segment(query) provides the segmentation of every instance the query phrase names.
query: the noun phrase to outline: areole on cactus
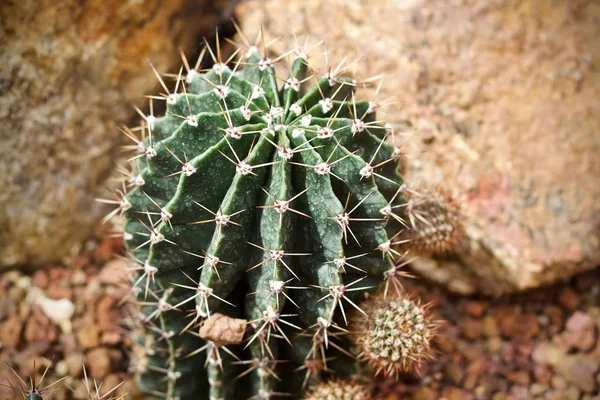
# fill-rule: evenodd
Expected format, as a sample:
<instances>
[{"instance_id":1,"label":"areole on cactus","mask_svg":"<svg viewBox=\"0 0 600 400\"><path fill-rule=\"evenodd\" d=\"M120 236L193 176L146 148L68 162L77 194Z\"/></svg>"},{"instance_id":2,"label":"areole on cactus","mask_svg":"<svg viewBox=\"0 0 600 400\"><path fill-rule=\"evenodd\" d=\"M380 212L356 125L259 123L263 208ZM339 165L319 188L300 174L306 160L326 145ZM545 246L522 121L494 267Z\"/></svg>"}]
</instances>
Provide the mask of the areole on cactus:
<instances>
[{"instance_id":1,"label":"areole on cactus","mask_svg":"<svg viewBox=\"0 0 600 400\"><path fill-rule=\"evenodd\" d=\"M387 280L397 288L399 253L394 249L402 228L405 186L395 167L402 150L393 144L390 125L376 119L377 102L355 99L355 91L369 82L343 78L344 64L320 74L308 66L308 51L298 48L272 60L264 43L260 48L244 41L242 58L223 62L219 48L206 48L215 65L205 72L184 62L172 91L157 74L165 93L155 98L166 102L166 116L143 115L143 124L139 131L125 130L136 143L127 187L116 193L118 207L113 213L126 215L125 242L135 264L134 290L144 310L137 338L140 348L136 365L140 389L158 398L176 399L271 398L285 392L297 394L311 384L331 376L342 377L353 375L361 365L350 352L348 312L365 313L357 303ZM199 326L215 313L249 321L245 341L240 344L225 344L200 337ZM290 59L288 78L277 76L274 64Z\"/></svg>"}]
</instances>

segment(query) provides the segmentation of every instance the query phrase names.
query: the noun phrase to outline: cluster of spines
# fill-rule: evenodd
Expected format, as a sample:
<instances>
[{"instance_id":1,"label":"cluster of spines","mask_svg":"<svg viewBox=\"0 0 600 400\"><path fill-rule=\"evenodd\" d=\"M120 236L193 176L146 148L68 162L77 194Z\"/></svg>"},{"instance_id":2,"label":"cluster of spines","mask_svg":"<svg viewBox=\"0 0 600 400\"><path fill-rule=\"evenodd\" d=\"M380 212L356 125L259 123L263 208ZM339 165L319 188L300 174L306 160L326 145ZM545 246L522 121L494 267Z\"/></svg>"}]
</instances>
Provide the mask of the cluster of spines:
<instances>
[{"instance_id":1,"label":"cluster of spines","mask_svg":"<svg viewBox=\"0 0 600 400\"><path fill-rule=\"evenodd\" d=\"M396 378L400 373L418 369L421 364L432 356L431 345L438 323L432 320L428 310L430 304L422 305L418 300L414 300L406 295L387 297L380 293L362 303L367 314L356 314L353 322L354 332L354 340L359 350L359 359L367 362L373 369L374 373Z\"/></svg>"},{"instance_id":2,"label":"cluster of spines","mask_svg":"<svg viewBox=\"0 0 600 400\"><path fill-rule=\"evenodd\" d=\"M415 254L426 255L434 255L443 253L453 250L458 246L464 235L463 226L464 217L461 208L461 203L455 194L446 188L440 187L415 191L409 191L405 193L407 200L405 213L408 221L408 228L402 232L402 239L406 241L402 246Z\"/></svg>"},{"instance_id":3,"label":"cluster of spines","mask_svg":"<svg viewBox=\"0 0 600 400\"><path fill-rule=\"evenodd\" d=\"M403 151L385 141L393 137L390 126L374 119L377 102L354 100L355 88L364 83L341 78L343 63L319 77L309 75L308 52L299 49L270 60L264 40L261 50L245 41L246 55L229 68L232 58L223 63L218 45L215 53L207 46L214 63L212 69L199 71L200 61L191 69L184 56L185 76L180 69L173 92L156 72L165 93L156 98L167 102L167 116L160 118L144 114L141 128L123 130L135 143L136 156L131 159L133 166L121 191L115 192L117 209L108 216L127 214L125 237L135 265L134 289L142 306L143 334L138 337L144 351L137 366L141 387L157 397L175 399L196 398L204 386L210 386L209 398L227 398L232 387L224 380L250 376L252 398L272 398L281 379L275 371L283 359L299 365L294 371L303 372L302 387L329 370L343 371L344 361L333 367L338 358L351 355L345 349L349 308L365 314L357 303L367 290L374 290L384 281L398 289L401 272L397 262L402 255L394 249L400 243L405 187L394 166ZM234 352L199 337L195 330L213 311L248 319L251 329L243 352L251 359L241 360ZM273 64L295 53L288 79L276 77ZM282 349L272 343L273 336L291 343L291 334L295 345ZM198 374L198 364L206 364L208 374ZM303 93L305 84L314 79L317 85ZM201 269L199 280L191 275ZM284 82L279 93L277 79ZM339 354L330 356L332 347ZM238 294L247 290L247 298Z\"/></svg>"},{"instance_id":4,"label":"cluster of spines","mask_svg":"<svg viewBox=\"0 0 600 400\"><path fill-rule=\"evenodd\" d=\"M49 362L38 381L37 376L36 361L34 359L33 364L33 374L29 376L28 383L10 366L9 367L17 383L8 380L8 384L0 384L13 390L19 400L42 400L51 398L53 392L61 388L61 384L67 377L60 378L44 386L45 378L52 364ZM111 388L104 388L102 391L102 383L98 383L94 378L92 387L90 385L85 364L83 366L84 379L81 381L86 392L86 400L124 400L127 394L117 396L113 394L123 383L123 382ZM70 390L74 391L71 387Z\"/></svg>"}]
</instances>

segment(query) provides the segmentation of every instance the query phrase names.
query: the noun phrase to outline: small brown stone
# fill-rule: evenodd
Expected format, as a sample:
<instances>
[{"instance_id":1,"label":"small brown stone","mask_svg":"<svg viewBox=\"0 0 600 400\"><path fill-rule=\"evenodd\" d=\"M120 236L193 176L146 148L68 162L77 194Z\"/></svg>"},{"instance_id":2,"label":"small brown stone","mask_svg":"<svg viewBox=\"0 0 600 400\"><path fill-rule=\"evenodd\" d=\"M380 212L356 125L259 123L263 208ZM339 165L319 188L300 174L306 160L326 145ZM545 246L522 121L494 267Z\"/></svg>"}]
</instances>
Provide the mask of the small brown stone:
<instances>
[{"instance_id":1,"label":"small brown stone","mask_svg":"<svg viewBox=\"0 0 600 400\"><path fill-rule=\"evenodd\" d=\"M47 287L48 283L48 276L47 274L44 270L40 269L33 274L32 279L32 284L37 287L44 289Z\"/></svg>"},{"instance_id":2,"label":"small brown stone","mask_svg":"<svg viewBox=\"0 0 600 400\"><path fill-rule=\"evenodd\" d=\"M21 339L21 335L23 324L23 322L18 314L14 314L1 324L0 329L0 342L2 345L2 347L11 348L15 348L19 346Z\"/></svg>"},{"instance_id":3,"label":"small brown stone","mask_svg":"<svg viewBox=\"0 0 600 400\"><path fill-rule=\"evenodd\" d=\"M114 346L120 343L122 339L121 335L118 332L114 331L110 331L103 333L100 340L103 345Z\"/></svg>"},{"instance_id":4,"label":"small brown stone","mask_svg":"<svg viewBox=\"0 0 600 400\"><path fill-rule=\"evenodd\" d=\"M103 332L113 329L116 323L118 323L118 312L116 311L114 306L115 302L111 297L105 296L97 303L96 314L99 330Z\"/></svg>"},{"instance_id":5,"label":"small brown stone","mask_svg":"<svg viewBox=\"0 0 600 400\"><path fill-rule=\"evenodd\" d=\"M200 329L200 336L205 339L213 342L218 346L222 346L241 343L246 329L247 320L242 319L232 318L219 313L213 313L204 323Z\"/></svg>"},{"instance_id":6,"label":"small brown stone","mask_svg":"<svg viewBox=\"0 0 600 400\"><path fill-rule=\"evenodd\" d=\"M70 353L66 355L65 361L68 367L69 375L70 376L75 379L79 377L83 369L84 355L78 352L73 352L75 353Z\"/></svg>"},{"instance_id":7,"label":"small brown stone","mask_svg":"<svg viewBox=\"0 0 600 400\"><path fill-rule=\"evenodd\" d=\"M488 302L478 301L468 301L464 304L464 308L467 313L468 314L474 317L479 318L483 316L484 314L488 309L490 305Z\"/></svg>"},{"instance_id":8,"label":"small brown stone","mask_svg":"<svg viewBox=\"0 0 600 400\"><path fill-rule=\"evenodd\" d=\"M422 387L416 391L413 396L413 400L437 400L438 396L436 391L430 388L424 387Z\"/></svg>"},{"instance_id":9,"label":"small brown stone","mask_svg":"<svg viewBox=\"0 0 600 400\"><path fill-rule=\"evenodd\" d=\"M526 386L529 385L531 379L529 373L525 371L515 371L510 373L509 373L507 377L509 381L510 381L517 384Z\"/></svg>"},{"instance_id":10,"label":"small brown stone","mask_svg":"<svg viewBox=\"0 0 600 400\"><path fill-rule=\"evenodd\" d=\"M599 367L599 363L598 362L580 354L567 356L564 363L557 367L558 371L578 388L584 392L588 392L589 393L594 391L596 386L595 378L595 374Z\"/></svg>"},{"instance_id":11,"label":"small brown stone","mask_svg":"<svg viewBox=\"0 0 600 400\"><path fill-rule=\"evenodd\" d=\"M43 341L47 343L52 343L56 341L58 337L58 329L44 314L38 306L34 305L32 308L32 313L26 322L24 335L27 342Z\"/></svg>"},{"instance_id":12,"label":"small brown stone","mask_svg":"<svg viewBox=\"0 0 600 400\"><path fill-rule=\"evenodd\" d=\"M76 333L78 342L81 349L88 349L96 347L99 345L99 334L98 329L95 324L89 323L82 326L80 326Z\"/></svg>"},{"instance_id":13,"label":"small brown stone","mask_svg":"<svg viewBox=\"0 0 600 400\"><path fill-rule=\"evenodd\" d=\"M580 303L580 297L578 293L573 289L569 287L564 287L559 293L558 297L558 301L560 305L564 308L569 311L575 311L579 307Z\"/></svg>"},{"instance_id":14,"label":"small brown stone","mask_svg":"<svg viewBox=\"0 0 600 400\"><path fill-rule=\"evenodd\" d=\"M483 324L481 320L474 319L470 317L466 317L461 320L460 324L462 333L463 336L468 339L473 340L479 339L483 334L484 329Z\"/></svg>"},{"instance_id":15,"label":"small brown stone","mask_svg":"<svg viewBox=\"0 0 600 400\"><path fill-rule=\"evenodd\" d=\"M110 371L111 362L110 353L108 349L103 347L99 347L89 351L86 356L86 364L89 368L89 375L94 378L98 380L103 380Z\"/></svg>"},{"instance_id":16,"label":"small brown stone","mask_svg":"<svg viewBox=\"0 0 600 400\"><path fill-rule=\"evenodd\" d=\"M127 282L128 273L127 268L131 268L131 262L127 260L119 259L118 258L110 261L105 264L101 271L99 275L100 282L107 285L117 285L122 284Z\"/></svg>"}]
</instances>

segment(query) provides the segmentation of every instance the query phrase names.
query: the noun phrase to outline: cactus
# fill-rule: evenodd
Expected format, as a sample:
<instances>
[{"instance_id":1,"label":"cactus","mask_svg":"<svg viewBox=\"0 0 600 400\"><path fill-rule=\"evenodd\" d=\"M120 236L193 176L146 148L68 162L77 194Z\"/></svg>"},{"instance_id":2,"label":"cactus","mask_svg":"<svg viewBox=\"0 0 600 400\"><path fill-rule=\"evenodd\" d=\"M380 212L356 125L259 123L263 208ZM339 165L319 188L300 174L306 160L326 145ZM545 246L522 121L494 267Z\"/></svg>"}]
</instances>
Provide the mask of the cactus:
<instances>
[{"instance_id":1,"label":"cactus","mask_svg":"<svg viewBox=\"0 0 600 400\"><path fill-rule=\"evenodd\" d=\"M320 383L310 390L304 398L304 400L370 400L373 398L369 389L361 385L351 381L332 380L327 382Z\"/></svg>"},{"instance_id":2,"label":"cactus","mask_svg":"<svg viewBox=\"0 0 600 400\"><path fill-rule=\"evenodd\" d=\"M52 398L52 392L60 389L61 383L68 377L66 376L44 386L43 383L50 367L52 364L48 363L38 382L37 377L36 362L34 358L33 365L33 375L29 376L29 384L26 383L24 379L20 377L14 369L7 364L14 377L16 378L16 385L8 379L8 385L3 385L12 389L16 399L25 400L42 400ZM84 375L82 382L87 400L124 400L128 394L118 396L113 394L123 383L122 382L111 388L103 388L105 393L101 394L102 382L98 383L94 378L93 387L90 386L85 365L84 363L82 367Z\"/></svg>"},{"instance_id":3,"label":"cactus","mask_svg":"<svg viewBox=\"0 0 600 400\"><path fill-rule=\"evenodd\" d=\"M360 367L348 351L348 314L350 310L365 314L357 303L370 291L402 275L394 265L399 254L395 249L402 226L405 186L395 167L402 150L390 143L391 127L375 117L379 102L355 99L355 89L371 84L372 80L359 81L341 77L346 69L344 62L320 75L308 65L308 52L300 48L271 60L263 40L261 48L244 40L243 55L237 62L223 61L218 43L215 50L205 47L214 65L208 70L199 70L200 59L194 68L185 59L172 90L155 71L165 93L150 99L166 101L166 115L143 114L142 128L123 131L136 143L131 172L121 191L114 192L116 208L109 216L125 214L125 242L135 264L134 290L144 311L136 340L141 348L135 365L140 389L158 398L176 399L269 398L285 392L294 393L330 375L350 376ZM217 342L201 337L197 327L215 313L248 321L248 331L243 344ZM288 78L280 78L274 64L292 58Z\"/></svg>"},{"instance_id":4,"label":"cactus","mask_svg":"<svg viewBox=\"0 0 600 400\"><path fill-rule=\"evenodd\" d=\"M353 322L355 342L360 350L359 359L366 361L373 368L375 375L380 374L390 377L398 377L399 373L417 369L424 360L431 357L430 345L438 324L430 318L427 305L424 306L404 295L387 298L380 293L365 301L362 306L367 314L356 314Z\"/></svg>"},{"instance_id":5,"label":"cactus","mask_svg":"<svg viewBox=\"0 0 600 400\"><path fill-rule=\"evenodd\" d=\"M464 234L462 221L463 217L460 202L450 190L440 187L417 191L406 191L405 195L407 199L406 212L409 228L400 235L403 243L398 247L408 249L415 254L434 255L450 251L458 246Z\"/></svg>"}]
</instances>

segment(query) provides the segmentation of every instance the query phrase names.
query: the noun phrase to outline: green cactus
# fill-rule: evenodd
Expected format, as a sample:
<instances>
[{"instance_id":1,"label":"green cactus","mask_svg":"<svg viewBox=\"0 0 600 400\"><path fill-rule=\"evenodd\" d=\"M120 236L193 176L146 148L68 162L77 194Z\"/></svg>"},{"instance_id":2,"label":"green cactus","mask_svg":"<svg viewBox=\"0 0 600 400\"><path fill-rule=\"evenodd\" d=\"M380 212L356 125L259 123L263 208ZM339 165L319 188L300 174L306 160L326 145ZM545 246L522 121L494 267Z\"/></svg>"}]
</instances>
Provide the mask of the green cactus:
<instances>
[{"instance_id":1,"label":"green cactus","mask_svg":"<svg viewBox=\"0 0 600 400\"><path fill-rule=\"evenodd\" d=\"M237 63L223 62L218 45L215 53L207 46L215 66L205 71L190 67L184 57L185 75L181 69L173 92L159 77L165 93L156 98L166 101L166 116L144 115L141 140L130 130L125 131L137 144L128 186L116 194L118 207L112 214L126 214L125 239L135 264L134 288L143 307L143 326L137 340L142 350L136 364L140 389L158 398L175 399L211 399L270 398L282 392L299 393L301 389L332 374L343 377L355 373L358 365L348 350L347 324L349 311L363 312L356 303L387 279L397 279L394 247L401 226L404 184L395 167L402 150L387 141L392 128L375 118L376 101L355 100L355 90L368 83L342 78L343 63L321 75L309 67L307 52L298 49L272 61L265 46L244 45L245 54ZM218 313L249 321L245 343L225 345L201 338L197 329L210 314ZM287 79L276 75L274 63L293 58Z\"/></svg>"}]
</instances>

